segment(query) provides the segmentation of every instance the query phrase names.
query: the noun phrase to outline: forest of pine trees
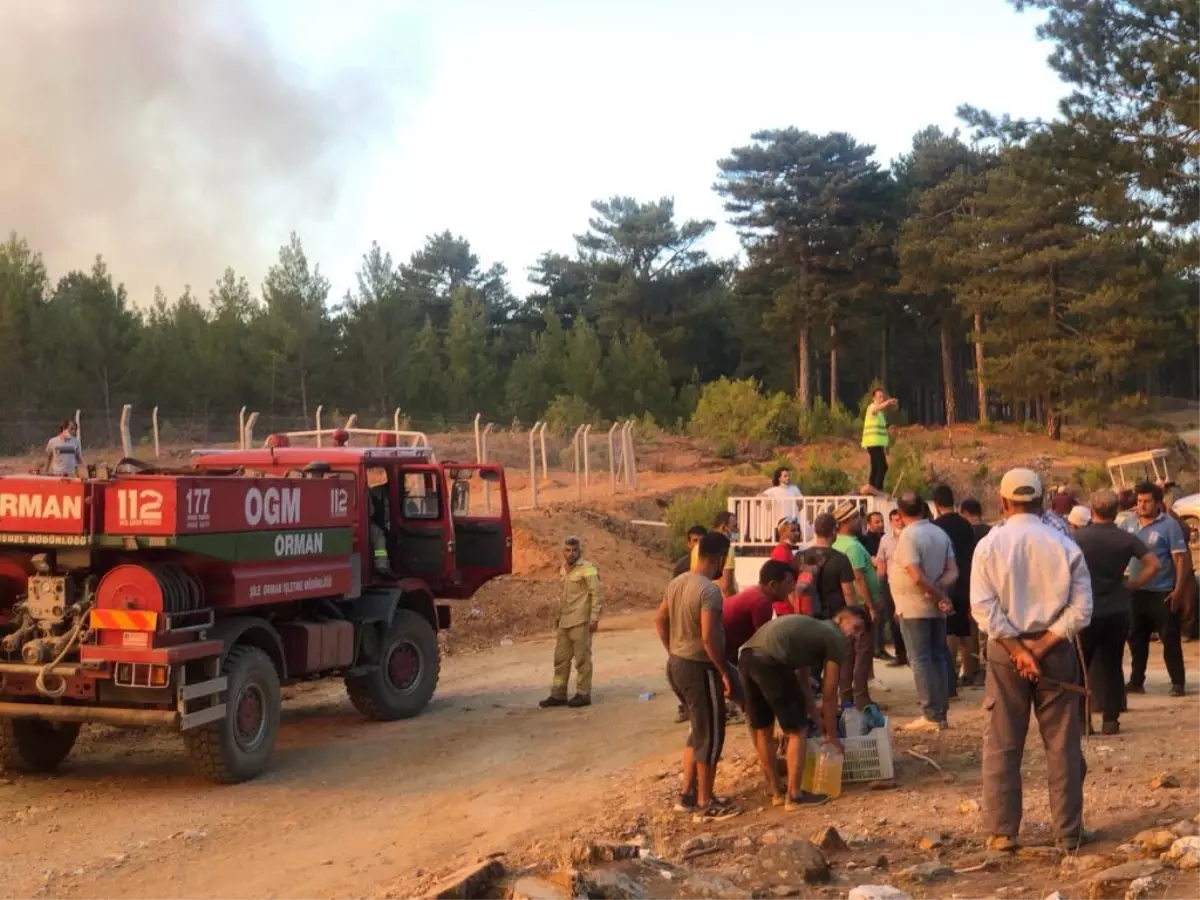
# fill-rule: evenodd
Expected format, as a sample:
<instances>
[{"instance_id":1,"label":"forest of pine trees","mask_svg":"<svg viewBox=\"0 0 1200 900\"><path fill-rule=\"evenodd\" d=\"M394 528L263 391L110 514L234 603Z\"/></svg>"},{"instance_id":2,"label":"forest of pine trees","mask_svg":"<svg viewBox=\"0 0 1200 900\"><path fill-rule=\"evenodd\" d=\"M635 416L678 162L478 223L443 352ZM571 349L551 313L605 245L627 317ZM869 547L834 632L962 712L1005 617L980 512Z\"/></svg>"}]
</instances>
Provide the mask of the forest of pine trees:
<instances>
[{"instance_id":1,"label":"forest of pine trees","mask_svg":"<svg viewBox=\"0 0 1200 900\"><path fill-rule=\"evenodd\" d=\"M1104 14L1069 0L1020 0L1049 14L1039 33L1054 46L1051 63L1071 89L1054 121L1018 121L966 106L959 110L965 133L921 130L907 153L885 164L851 135L789 128L757 132L715 164L715 186L743 242L743 261L713 259L700 247L713 222L677 220L672 200L597 200L571 255L545 253L530 268L533 294L515 297L503 266L482 267L466 237L436 233L405 262L374 244L364 254L355 284L339 295L293 234L258 287L227 269L207 290L131 299L101 258L52 282L36 250L14 232L0 248L0 421L56 419L80 406L114 420L122 403L158 407L172 417L229 417L244 403L272 418L310 416L318 404L387 419L397 406L419 424L464 421L476 413L531 423L552 408L566 418L648 415L668 427L689 419L704 385L720 378L754 378L769 392L786 391L803 410L817 400L854 409L872 383L885 383L914 421L1036 420L1052 434L1070 417L1098 420L1147 396L1199 397L1197 227L1200 166L1199 17L1196 1L1103 0Z\"/></svg>"}]
</instances>

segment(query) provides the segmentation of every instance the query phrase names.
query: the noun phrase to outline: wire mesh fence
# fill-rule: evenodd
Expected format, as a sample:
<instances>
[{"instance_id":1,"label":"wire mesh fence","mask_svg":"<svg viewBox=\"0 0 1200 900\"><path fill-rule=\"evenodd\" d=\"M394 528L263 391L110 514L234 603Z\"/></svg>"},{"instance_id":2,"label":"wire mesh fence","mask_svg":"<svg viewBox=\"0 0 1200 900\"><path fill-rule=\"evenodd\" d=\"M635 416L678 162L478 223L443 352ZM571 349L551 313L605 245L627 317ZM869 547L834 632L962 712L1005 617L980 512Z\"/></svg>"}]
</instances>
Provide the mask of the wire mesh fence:
<instances>
[{"instance_id":1,"label":"wire mesh fence","mask_svg":"<svg viewBox=\"0 0 1200 900\"><path fill-rule=\"evenodd\" d=\"M484 461L501 464L525 483L532 470L538 483L563 485L631 484L634 478L625 460L634 451L625 442L624 423L593 423L573 431L552 430L541 423L489 419L481 415L463 414L412 419L397 410L389 416L321 406L306 415L301 411L260 412L252 419L255 410L222 410L199 414L130 406L125 416L133 455L140 458L178 457L197 447L237 447L243 436L257 447L272 433L333 429L352 425L364 429L425 431L441 460ZM63 421L40 413L9 413L0 417L0 456L37 456L44 453L47 441L59 433ZM122 409L119 405L109 411L79 409L79 435L86 460L122 455ZM354 435L352 445L371 441L369 436Z\"/></svg>"}]
</instances>

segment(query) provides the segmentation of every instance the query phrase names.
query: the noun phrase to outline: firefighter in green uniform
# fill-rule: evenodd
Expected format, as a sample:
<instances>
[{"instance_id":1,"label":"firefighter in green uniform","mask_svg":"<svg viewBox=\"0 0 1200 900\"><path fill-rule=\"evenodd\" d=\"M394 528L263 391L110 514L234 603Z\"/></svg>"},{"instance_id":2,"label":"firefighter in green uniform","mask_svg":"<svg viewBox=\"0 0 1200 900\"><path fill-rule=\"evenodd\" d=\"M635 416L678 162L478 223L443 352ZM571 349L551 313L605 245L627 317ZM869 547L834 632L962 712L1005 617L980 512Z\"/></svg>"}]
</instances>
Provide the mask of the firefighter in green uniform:
<instances>
[{"instance_id":1,"label":"firefighter in green uniform","mask_svg":"<svg viewBox=\"0 0 1200 900\"><path fill-rule=\"evenodd\" d=\"M597 630L604 598L597 567L582 558L580 540L576 537L567 537L564 542L564 565L562 569L564 591L556 625L557 639L554 655L554 673L550 696L539 703L542 708L562 706L585 707L591 704L591 686L593 669L591 649L593 633ZM577 680L575 695L568 699L568 683L573 659L575 664Z\"/></svg>"},{"instance_id":2,"label":"firefighter in green uniform","mask_svg":"<svg viewBox=\"0 0 1200 900\"><path fill-rule=\"evenodd\" d=\"M388 520L388 483L386 469L370 469L367 474L368 490L368 513L369 535L373 556L373 568L376 574L385 578L395 578L390 563L387 537L390 524Z\"/></svg>"}]
</instances>

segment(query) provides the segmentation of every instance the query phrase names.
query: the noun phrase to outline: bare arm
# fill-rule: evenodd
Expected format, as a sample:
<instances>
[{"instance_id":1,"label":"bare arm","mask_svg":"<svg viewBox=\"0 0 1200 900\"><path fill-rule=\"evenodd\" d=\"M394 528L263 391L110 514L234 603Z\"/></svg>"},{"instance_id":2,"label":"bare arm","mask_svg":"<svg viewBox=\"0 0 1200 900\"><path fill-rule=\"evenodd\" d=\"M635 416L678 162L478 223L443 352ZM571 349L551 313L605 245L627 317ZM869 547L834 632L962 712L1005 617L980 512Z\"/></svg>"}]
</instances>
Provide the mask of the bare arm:
<instances>
[{"instance_id":1,"label":"bare arm","mask_svg":"<svg viewBox=\"0 0 1200 900\"><path fill-rule=\"evenodd\" d=\"M723 619L720 613L712 610L701 609L701 642L709 659L727 681L728 678L724 649Z\"/></svg>"},{"instance_id":2,"label":"bare arm","mask_svg":"<svg viewBox=\"0 0 1200 900\"><path fill-rule=\"evenodd\" d=\"M1126 579L1125 585L1128 591L1135 592L1141 589L1157 575L1160 569L1160 565L1155 554L1147 550L1139 559L1139 569L1136 576Z\"/></svg>"},{"instance_id":3,"label":"bare arm","mask_svg":"<svg viewBox=\"0 0 1200 900\"><path fill-rule=\"evenodd\" d=\"M840 663L828 659L825 664L823 676L822 712L824 740L840 748L841 744L837 735L837 724L840 670Z\"/></svg>"},{"instance_id":4,"label":"bare arm","mask_svg":"<svg viewBox=\"0 0 1200 900\"><path fill-rule=\"evenodd\" d=\"M667 651L670 652L669 608L665 595L655 613L655 628L662 644Z\"/></svg>"},{"instance_id":5,"label":"bare arm","mask_svg":"<svg viewBox=\"0 0 1200 900\"><path fill-rule=\"evenodd\" d=\"M729 568L725 569L721 583L721 589L724 597L732 597L736 592L736 584L734 574L734 569L731 565Z\"/></svg>"}]
</instances>

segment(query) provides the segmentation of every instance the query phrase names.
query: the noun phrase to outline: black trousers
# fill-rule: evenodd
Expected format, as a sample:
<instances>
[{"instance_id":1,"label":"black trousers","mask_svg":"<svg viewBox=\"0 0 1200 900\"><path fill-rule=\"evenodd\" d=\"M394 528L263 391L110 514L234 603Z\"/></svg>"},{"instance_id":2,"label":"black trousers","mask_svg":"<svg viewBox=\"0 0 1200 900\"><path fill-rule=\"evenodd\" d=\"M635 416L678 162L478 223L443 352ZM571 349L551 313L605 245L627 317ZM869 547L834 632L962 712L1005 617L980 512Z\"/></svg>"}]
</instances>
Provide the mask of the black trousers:
<instances>
[{"instance_id":1,"label":"black trousers","mask_svg":"<svg viewBox=\"0 0 1200 900\"><path fill-rule=\"evenodd\" d=\"M1143 686L1149 654L1151 633L1157 632L1162 646L1164 659L1172 685L1184 686L1185 682L1185 670L1181 644L1180 617L1178 613L1170 611L1166 602L1167 592L1140 591L1133 593L1129 640L1131 655L1131 670L1129 683L1134 686Z\"/></svg>"},{"instance_id":2,"label":"black trousers","mask_svg":"<svg viewBox=\"0 0 1200 900\"><path fill-rule=\"evenodd\" d=\"M1103 722L1117 722L1122 709L1124 696L1123 659L1124 646L1129 632L1130 617L1125 612L1092 618L1091 623L1080 632L1080 645L1093 696L1098 698Z\"/></svg>"},{"instance_id":3,"label":"black trousers","mask_svg":"<svg viewBox=\"0 0 1200 900\"><path fill-rule=\"evenodd\" d=\"M870 460L869 484L878 490L883 490L886 474L888 467L886 455L886 448L878 446L867 447Z\"/></svg>"}]
</instances>

